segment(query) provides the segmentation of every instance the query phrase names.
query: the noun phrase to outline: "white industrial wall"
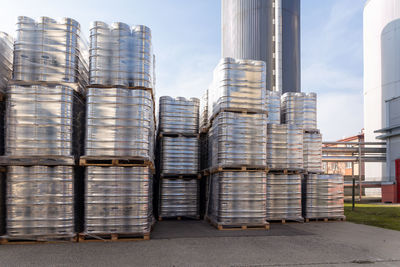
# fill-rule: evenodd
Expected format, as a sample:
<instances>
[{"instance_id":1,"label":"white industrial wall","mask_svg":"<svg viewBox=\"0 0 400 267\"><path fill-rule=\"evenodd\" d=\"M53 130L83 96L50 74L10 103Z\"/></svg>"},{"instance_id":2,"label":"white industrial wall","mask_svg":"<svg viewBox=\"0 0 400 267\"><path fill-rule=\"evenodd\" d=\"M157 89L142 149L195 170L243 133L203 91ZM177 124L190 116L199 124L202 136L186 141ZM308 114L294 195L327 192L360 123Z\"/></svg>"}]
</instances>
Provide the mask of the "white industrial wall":
<instances>
[{"instance_id":1,"label":"white industrial wall","mask_svg":"<svg viewBox=\"0 0 400 267\"><path fill-rule=\"evenodd\" d=\"M364 116L365 142L377 142L375 131L386 127L387 122L385 101L399 94L400 86L400 33L398 25L395 21L400 18L400 0L369 0L366 4L364 10ZM387 181L386 167L386 163L367 163L365 167L366 177L366 181L380 180ZM366 191L367 195L380 195L380 190L368 189Z\"/></svg>"}]
</instances>

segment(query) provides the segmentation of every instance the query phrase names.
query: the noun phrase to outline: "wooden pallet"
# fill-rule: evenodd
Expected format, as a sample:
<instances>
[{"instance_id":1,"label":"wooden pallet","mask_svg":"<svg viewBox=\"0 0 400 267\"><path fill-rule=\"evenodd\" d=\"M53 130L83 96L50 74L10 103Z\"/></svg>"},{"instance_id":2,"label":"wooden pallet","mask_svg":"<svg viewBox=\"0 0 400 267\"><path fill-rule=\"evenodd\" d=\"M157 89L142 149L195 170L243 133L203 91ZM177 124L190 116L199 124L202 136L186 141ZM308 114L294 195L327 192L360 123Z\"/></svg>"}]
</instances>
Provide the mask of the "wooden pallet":
<instances>
[{"instance_id":1,"label":"wooden pallet","mask_svg":"<svg viewBox=\"0 0 400 267\"><path fill-rule=\"evenodd\" d=\"M266 220L271 224L279 224L294 223L304 223L304 219L293 220L287 219L282 219L280 220Z\"/></svg>"},{"instance_id":2,"label":"wooden pallet","mask_svg":"<svg viewBox=\"0 0 400 267\"><path fill-rule=\"evenodd\" d=\"M244 172L242 171L251 172L268 172L269 170L267 167L263 166L219 166L217 167L216 167L203 171L206 174L211 174L219 172Z\"/></svg>"},{"instance_id":3,"label":"wooden pallet","mask_svg":"<svg viewBox=\"0 0 400 267\"><path fill-rule=\"evenodd\" d=\"M79 234L78 235L78 242L107 242L128 241L137 241L150 240L150 233L107 233L91 234L87 234L81 233Z\"/></svg>"},{"instance_id":4,"label":"wooden pallet","mask_svg":"<svg viewBox=\"0 0 400 267\"><path fill-rule=\"evenodd\" d=\"M48 166L72 166L76 165L76 161L75 157L71 156L0 156L0 166L33 166L37 165Z\"/></svg>"},{"instance_id":5,"label":"wooden pallet","mask_svg":"<svg viewBox=\"0 0 400 267\"><path fill-rule=\"evenodd\" d=\"M158 221L169 220L179 220L177 221L186 220L200 220L200 215L198 215L194 217L188 216L170 216L166 217L165 215L165 217L161 216L158 217Z\"/></svg>"},{"instance_id":6,"label":"wooden pallet","mask_svg":"<svg viewBox=\"0 0 400 267\"><path fill-rule=\"evenodd\" d=\"M161 173L160 176L161 179L201 179L202 175L200 173L198 174L175 174L165 173Z\"/></svg>"},{"instance_id":7,"label":"wooden pallet","mask_svg":"<svg viewBox=\"0 0 400 267\"><path fill-rule=\"evenodd\" d=\"M0 244L3 245L12 245L17 244L21 245L32 244L47 244L58 243L73 242L77 242L77 236L69 237L61 237L59 236L51 237L44 236L46 237L37 237L30 239L23 238L19 238L1 237L0 240Z\"/></svg>"},{"instance_id":8,"label":"wooden pallet","mask_svg":"<svg viewBox=\"0 0 400 267\"><path fill-rule=\"evenodd\" d=\"M161 138L164 137L188 137L199 138L199 134L182 133L174 132L161 132L157 135Z\"/></svg>"},{"instance_id":9,"label":"wooden pallet","mask_svg":"<svg viewBox=\"0 0 400 267\"><path fill-rule=\"evenodd\" d=\"M133 167L149 166L149 167L153 168L153 163L147 159L140 158L136 157L102 157L88 156L84 156L80 158L79 163L80 166L102 166L107 167L112 166Z\"/></svg>"},{"instance_id":10,"label":"wooden pallet","mask_svg":"<svg viewBox=\"0 0 400 267\"><path fill-rule=\"evenodd\" d=\"M305 222L308 223L312 221L317 222L321 222L338 221L346 221L346 217L342 217L338 218L305 218Z\"/></svg>"},{"instance_id":11,"label":"wooden pallet","mask_svg":"<svg viewBox=\"0 0 400 267\"><path fill-rule=\"evenodd\" d=\"M304 172L304 170L302 169L269 169L269 173L274 174L282 174L286 175L291 174L303 174Z\"/></svg>"},{"instance_id":12,"label":"wooden pallet","mask_svg":"<svg viewBox=\"0 0 400 267\"><path fill-rule=\"evenodd\" d=\"M223 112L228 112L246 114L263 114L268 115L268 112L264 110L259 109L255 109L237 108L220 108L218 112L212 116L211 117L209 121L209 125L208 129L212 127L213 121L218 115L219 114Z\"/></svg>"},{"instance_id":13,"label":"wooden pallet","mask_svg":"<svg viewBox=\"0 0 400 267\"><path fill-rule=\"evenodd\" d=\"M219 230L231 231L244 230L270 230L270 225L269 223L263 224L222 224L215 222L209 218L207 216L206 219L208 222Z\"/></svg>"},{"instance_id":14,"label":"wooden pallet","mask_svg":"<svg viewBox=\"0 0 400 267\"><path fill-rule=\"evenodd\" d=\"M304 134L305 133L312 134L320 134L320 130L318 129L303 129Z\"/></svg>"}]
</instances>

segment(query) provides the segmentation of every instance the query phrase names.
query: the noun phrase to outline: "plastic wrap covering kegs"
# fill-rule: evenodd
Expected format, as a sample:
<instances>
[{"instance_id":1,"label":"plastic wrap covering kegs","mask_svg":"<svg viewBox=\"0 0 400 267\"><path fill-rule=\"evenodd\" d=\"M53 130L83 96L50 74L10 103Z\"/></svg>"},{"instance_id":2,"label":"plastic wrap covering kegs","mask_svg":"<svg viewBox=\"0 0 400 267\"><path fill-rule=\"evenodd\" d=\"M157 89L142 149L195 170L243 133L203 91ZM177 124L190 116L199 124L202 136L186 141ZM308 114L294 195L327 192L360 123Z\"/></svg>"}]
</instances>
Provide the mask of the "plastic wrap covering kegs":
<instances>
[{"instance_id":1,"label":"plastic wrap covering kegs","mask_svg":"<svg viewBox=\"0 0 400 267\"><path fill-rule=\"evenodd\" d=\"M9 237L29 239L35 237L51 238L56 236L65 237L73 236L75 234L74 223L74 206L73 167L65 166L47 167L49 166L9 166L7 176L7 194L6 198L7 214L7 234Z\"/></svg>"},{"instance_id":2,"label":"plastic wrap covering kegs","mask_svg":"<svg viewBox=\"0 0 400 267\"><path fill-rule=\"evenodd\" d=\"M199 179L173 179L161 178L160 181L160 192L159 217L173 217L177 216L194 217L199 217Z\"/></svg>"},{"instance_id":3,"label":"plastic wrap covering kegs","mask_svg":"<svg viewBox=\"0 0 400 267\"><path fill-rule=\"evenodd\" d=\"M14 47L14 67L13 80L30 81L63 82L79 83L82 85L86 85L88 81L88 65L86 59L88 55L87 43L81 34L79 23L72 19L68 18L64 18L59 21L42 16L38 22L28 17L18 17L17 30L17 35Z\"/></svg>"},{"instance_id":4,"label":"plastic wrap covering kegs","mask_svg":"<svg viewBox=\"0 0 400 267\"><path fill-rule=\"evenodd\" d=\"M304 212L305 210L305 218L344 218L344 180L342 175L330 175L310 174L305 177L305 182L303 194L305 205Z\"/></svg>"},{"instance_id":5,"label":"plastic wrap covering kegs","mask_svg":"<svg viewBox=\"0 0 400 267\"><path fill-rule=\"evenodd\" d=\"M0 32L0 92L4 92L7 86L9 80L10 80L12 76L12 72L13 66L12 68L13 60L13 41L12 37L7 34L3 32Z\"/></svg>"},{"instance_id":6,"label":"plastic wrap covering kegs","mask_svg":"<svg viewBox=\"0 0 400 267\"><path fill-rule=\"evenodd\" d=\"M243 109L261 112L266 112L266 97L265 82L266 72L265 62L252 60L239 60L231 58L223 58L215 69L212 84L209 90L209 106L208 111L209 119L213 117L222 110L227 109Z\"/></svg>"},{"instance_id":7,"label":"plastic wrap covering kegs","mask_svg":"<svg viewBox=\"0 0 400 267\"><path fill-rule=\"evenodd\" d=\"M161 140L161 151L160 155L161 159L161 175L172 174L197 174L199 170L199 139L196 137L170 137L164 136Z\"/></svg>"},{"instance_id":8,"label":"plastic wrap covering kegs","mask_svg":"<svg viewBox=\"0 0 400 267\"><path fill-rule=\"evenodd\" d=\"M5 149L6 155L20 155L73 156L81 154L83 137L84 103L79 94L73 89L69 87L60 85L54 86L44 86L40 85L28 86L24 86L10 85L7 90L8 95L6 106L6 142Z\"/></svg>"},{"instance_id":9,"label":"plastic wrap covering kegs","mask_svg":"<svg viewBox=\"0 0 400 267\"><path fill-rule=\"evenodd\" d=\"M4 235L5 234L6 216L6 203L5 205L6 199L5 200L6 193L6 183L5 178L6 180L5 173L6 172L2 172L1 174L0 172L0 236Z\"/></svg>"},{"instance_id":10,"label":"plastic wrap covering kegs","mask_svg":"<svg viewBox=\"0 0 400 267\"><path fill-rule=\"evenodd\" d=\"M160 97L159 110L159 131L165 133L197 134L199 127L199 107L200 103L199 99L195 98L186 99L182 97L174 98L168 96Z\"/></svg>"},{"instance_id":11,"label":"plastic wrap covering kegs","mask_svg":"<svg viewBox=\"0 0 400 267\"><path fill-rule=\"evenodd\" d=\"M281 122L281 93L276 91L267 91L266 94L266 102L268 114L268 123L271 124L280 124Z\"/></svg>"},{"instance_id":12,"label":"plastic wrap covering kegs","mask_svg":"<svg viewBox=\"0 0 400 267\"><path fill-rule=\"evenodd\" d=\"M268 174L267 181L267 220L302 220L302 214L301 175L297 174L292 175L276 174Z\"/></svg>"},{"instance_id":13,"label":"plastic wrap covering kegs","mask_svg":"<svg viewBox=\"0 0 400 267\"><path fill-rule=\"evenodd\" d=\"M152 50L151 35L151 31L148 27L140 25L130 27L129 25L119 22L114 23L110 26L103 22L97 21L92 23L90 31L90 84L94 85L117 86L121 86L154 88L154 68L153 64L154 58Z\"/></svg>"},{"instance_id":14,"label":"plastic wrap covering kegs","mask_svg":"<svg viewBox=\"0 0 400 267\"><path fill-rule=\"evenodd\" d=\"M204 130L208 128L209 124L208 117L208 94L209 90L207 89L204 93L200 101L200 116L199 120L200 120L199 124L200 130Z\"/></svg>"},{"instance_id":15,"label":"plastic wrap covering kegs","mask_svg":"<svg viewBox=\"0 0 400 267\"><path fill-rule=\"evenodd\" d=\"M283 95L282 96L281 110L282 109L281 115L281 119L283 123L288 124L295 124L300 126L304 129L316 129L317 120L316 119L316 98L317 98L315 93L294 93L290 92Z\"/></svg>"},{"instance_id":16,"label":"plastic wrap covering kegs","mask_svg":"<svg viewBox=\"0 0 400 267\"><path fill-rule=\"evenodd\" d=\"M219 224L266 224L266 212L267 176L265 172L219 172L211 175L210 183L208 188L209 196L208 217L215 222Z\"/></svg>"},{"instance_id":17,"label":"plastic wrap covering kegs","mask_svg":"<svg viewBox=\"0 0 400 267\"><path fill-rule=\"evenodd\" d=\"M320 133L316 132L305 132L303 135L303 149L304 169L309 172L315 173L319 173L322 172L322 136Z\"/></svg>"},{"instance_id":18,"label":"plastic wrap covering kegs","mask_svg":"<svg viewBox=\"0 0 400 267\"><path fill-rule=\"evenodd\" d=\"M152 220L152 175L149 167L104 167L90 166L86 168L85 181L85 215L84 230L86 234L117 233L149 233Z\"/></svg>"},{"instance_id":19,"label":"plastic wrap covering kegs","mask_svg":"<svg viewBox=\"0 0 400 267\"><path fill-rule=\"evenodd\" d=\"M209 132L209 154L210 166L214 167L231 166L240 166L247 165L266 166L267 162L267 114L249 114L229 112L221 112L216 117Z\"/></svg>"},{"instance_id":20,"label":"plastic wrap covering kegs","mask_svg":"<svg viewBox=\"0 0 400 267\"><path fill-rule=\"evenodd\" d=\"M267 157L268 167L271 169L275 169L282 170L286 169L297 170L303 169L303 132L302 128L296 125L280 124L268 124L267 153Z\"/></svg>"},{"instance_id":21,"label":"plastic wrap covering kegs","mask_svg":"<svg viewBox=\"0 0 400 267\"><path fill-rule=\"evenodd\" d=\"M85 155L90 156L115 156L138 157L153 160L154 128L154 119L153 112L154 108L152 99L151 92L146 90L136 90L117 88L110 88L106 89L96 88L89 88L87 99L87 121L85 147Z\"/></svg>"}]
</instances>

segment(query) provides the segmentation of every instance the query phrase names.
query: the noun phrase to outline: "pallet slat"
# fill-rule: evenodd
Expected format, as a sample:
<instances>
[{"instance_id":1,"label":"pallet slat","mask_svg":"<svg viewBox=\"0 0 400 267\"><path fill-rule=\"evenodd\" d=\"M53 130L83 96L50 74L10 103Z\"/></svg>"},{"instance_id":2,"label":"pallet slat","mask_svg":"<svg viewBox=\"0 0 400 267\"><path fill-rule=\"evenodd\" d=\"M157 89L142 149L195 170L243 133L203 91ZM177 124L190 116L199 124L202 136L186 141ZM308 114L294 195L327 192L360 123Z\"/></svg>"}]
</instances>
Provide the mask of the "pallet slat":
<instances>
[{"instance_id":1,"label":"pallet slat","mask_svg":"<svg viewBox=\"0 0 400 267\"><path fill-rule=\"evenodd\" d=\"M73 236L75 237L39 237L30 239L22 238L1 237L0 240L0 244L3 245L16 245L37 244L49 244L58 243L73 242L77 242L78 239L77 236Z\"/></svg>"},{"instance_id":2,"label":"pallet slat","mask_svg":"<svg viewBox=\"0 0 400 267\"><path fill-rule=\"evenodd\" d=\"M80 233L82 234L78 234L78 242L109 242L128 241L137 241L150 240L150 233L110 233L88 234Z\"/></svg>"},{"instance_id":3,"label":"pallet slat","mask_svg":"<svg viewBox=\"0 0 400 267\"><path fill-rule=\"evenodd\" d=\"M322 222L323 220L323 222L336 221L346 221L346 218L345 217L341 217L339 218L305 218L305 222L308 223L312 221L318 222Z\"/></svg>"},{"instance_id":4,"label":"pallet slat","mask_svg":"<svg viewBox=\"0 0 400 267\"><path fill-rule=\"evenodd\" d=\"M79 163L80 166L124 166L122 167L148 166L153 168L153 162L149 161L148 159L124 157L116 157L118 158L110 157L90 157L86 156L80 158Z\"/></svg>"},{"instance_id":5,"label":"pallet slat","mask_svg":"<svg viewBox=\"0 0 400 267\"><path fill-rule=\"evenodd\" d=\"M0 166L32 166L36 165L53 166L72 166L76 165L76 161L75 157L71 156L0 156Z\"/></svg>"},{"instance_id":6,"label":"pallet slat","mask_svg":"<svg viewBox=\"0 0 400 267\"><path fill-rule=\"evenodd\" d=\"M207 216L206 219L208 222L219 230L233 231L238 230L270 230L270 225L268 222L264 224L222 224L215 222L209 218Z\"/></svg>"}]
</instances>

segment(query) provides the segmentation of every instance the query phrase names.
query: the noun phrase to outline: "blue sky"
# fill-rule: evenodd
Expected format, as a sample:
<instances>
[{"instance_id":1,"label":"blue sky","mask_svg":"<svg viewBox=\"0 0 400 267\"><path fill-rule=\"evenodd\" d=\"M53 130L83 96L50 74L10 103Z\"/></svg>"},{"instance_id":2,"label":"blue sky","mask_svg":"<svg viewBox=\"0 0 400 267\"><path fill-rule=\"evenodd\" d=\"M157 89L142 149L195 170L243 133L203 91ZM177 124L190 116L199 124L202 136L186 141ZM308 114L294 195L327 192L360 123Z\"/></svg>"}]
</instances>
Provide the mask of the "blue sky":
<instances>
[{"instance_id":1,"label":"blue sky","mask_svg":"<svg viewBox=\"0 0 400 267\"><path fill-rule=\"evenodd\" d=\"M99 20L107 22L121 21L130 24L143 24L152 28L154 51L156 55L157 96L165 95L189 97L193 96L200 97L211 81L213 70L221 57L220 48L220 0L138 0L88 1L66 0L62 1L50 0L0 0L0 31L14 33L17 16L22 15L37 18L41 16L60 17L72 17L80 22L85 36L89 35L90 21ZM362 13L365 0L302 0L302 91L318 93L318 121L325 140L332 140L359 133L363 125L362 105L363 101L362 86L363 65L362 50Z\"/></svg>"}]
</instances>

